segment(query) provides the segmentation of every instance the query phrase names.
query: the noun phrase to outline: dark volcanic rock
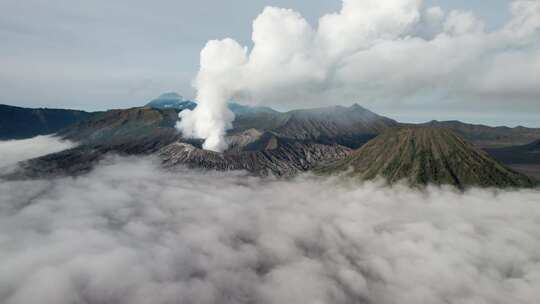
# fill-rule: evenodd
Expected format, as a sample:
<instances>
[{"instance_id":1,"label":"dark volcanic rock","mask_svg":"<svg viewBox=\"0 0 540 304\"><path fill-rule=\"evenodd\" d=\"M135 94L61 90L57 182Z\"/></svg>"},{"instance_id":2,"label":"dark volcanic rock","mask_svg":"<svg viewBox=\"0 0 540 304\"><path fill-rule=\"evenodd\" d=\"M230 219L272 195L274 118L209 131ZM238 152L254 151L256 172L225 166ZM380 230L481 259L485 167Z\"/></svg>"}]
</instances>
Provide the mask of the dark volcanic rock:
<instances>
[{"instance_id":1,"label":"dark volcanic rock","mask_svg":"<svg viewBox=\"0 0 540 304\"><path fill-rule=\"evenodd\" d=\"M233 124L234 128L231 133L241 132L250 128L256 128L262 131L268 131L273 133L282 138L288 138L302 140L309 140L324 144L337 144L346 146L352 148L357 148L377 135L381 132L389 128L397 127L399 124L393 120L376 114L356 104L350 107L344 107L340 106L312 109L298 110L282 113L278 112L260 113L254 113L247 115L237 115Z\"/></svg>"},{"instance_id":2,"label":"dark volcanic rock","mask_svg":"<svg viewBox=\"0 0 540 304\"><path fill-rule=\"evenodd\" d=\"M342 172L365 179L372 179L380 176L386 178L390 183L405 180L414 185L439 184L451 184L463 189L471 186L492 187L530 187L536 184L533 180L524 175L512 171L491 158L484 152L476 148L450 130L439 128L404 128L390 130L380 135L347 157L332 164L318 169L323 173L337 173Z\"/></svg>"},{"instance_id":3,"label":"dark volcanic rock","mask_svg":"<svg viewBox=\"0 0 540 304\"><path fill-rule=\"evenodd\" d=\"M257 149L249 145L245 146L245 150L220 153L200 149L189 144L177 142L163 148L159 153L166 167L181 165L193 168L201 168L219 170L245 170L258 175L264 175L273 174L279 176L291 176L300 172L312 169L315 165L343 158L352 151L348 148L338 145L329 145L278 138L271 134L264 134L257 143L250 144L259 147Z\"/></svg>"}]
</instances>

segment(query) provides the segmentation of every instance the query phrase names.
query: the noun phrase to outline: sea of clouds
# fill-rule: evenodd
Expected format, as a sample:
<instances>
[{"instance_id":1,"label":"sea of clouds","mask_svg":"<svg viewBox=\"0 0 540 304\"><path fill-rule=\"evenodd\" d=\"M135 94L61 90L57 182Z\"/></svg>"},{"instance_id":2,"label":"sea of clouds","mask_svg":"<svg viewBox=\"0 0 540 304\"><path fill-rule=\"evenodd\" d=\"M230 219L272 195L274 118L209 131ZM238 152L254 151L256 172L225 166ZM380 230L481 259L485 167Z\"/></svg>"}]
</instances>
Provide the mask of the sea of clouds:
<instances>
[{"instance_id":1,"label":"sea of clouds","mask_svg":"<svg viewBox=\"0 0 540 304\"><path fill-rule=\"evenodd\" d=\"M410 189L404 186L389 187L380 182L362 183L332 178L319 178L307 175L290 180L262 179L239 173L204 172L191 170L165 171L154 158L112 158L106 160L91 173L80 177L43 180L0 181L0 303L11 304L54 303L131 303L497 303L538 303L540 293L540 190L505 191L473 189L464 193L448 188ZM7 155L19 142L0 143L0 154ZM42 138L31 140L34 146L47 145Z\"/></svg>"},{"instance_id":2,"label":"sea of clouds","mask_svg":"<svg viewBox=\"0 0 540 304\"><path fill-rule=\"evenodd\" d=\"M0 141L0 168L4 168L15 164L20 161L51 153L54 153L74 147L77 144L66 140L62 140L61 138L49 135L44 135L42 136L38 136L30 139L18 140Z\"/></svg>"}]
</instances>

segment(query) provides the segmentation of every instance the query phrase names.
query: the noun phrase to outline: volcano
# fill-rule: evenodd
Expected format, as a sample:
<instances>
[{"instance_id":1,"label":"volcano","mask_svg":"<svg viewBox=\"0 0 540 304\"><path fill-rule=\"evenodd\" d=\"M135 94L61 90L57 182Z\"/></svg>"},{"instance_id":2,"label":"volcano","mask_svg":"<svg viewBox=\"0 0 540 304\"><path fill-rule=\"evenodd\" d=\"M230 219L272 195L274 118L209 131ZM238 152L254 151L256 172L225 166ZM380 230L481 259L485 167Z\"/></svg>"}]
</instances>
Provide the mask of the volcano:
<instances>
[{"instance_id":1,"label":"volcano","mask_svg":"<svg viewBox=\"0 0 540 304\"><path fill-rule=\"evenodd\" d=\"M505 167L449 129L420 127L390 129L384 132L360 148L341 160L320 168L318 172L329 174L341 173L358 177L367 180L383 177L390 183L405 181L411 185L444 184L453 185L463 189L471 186L488 187L532 187L537 183L530 178Z\"/></svg>"}]
</instances>

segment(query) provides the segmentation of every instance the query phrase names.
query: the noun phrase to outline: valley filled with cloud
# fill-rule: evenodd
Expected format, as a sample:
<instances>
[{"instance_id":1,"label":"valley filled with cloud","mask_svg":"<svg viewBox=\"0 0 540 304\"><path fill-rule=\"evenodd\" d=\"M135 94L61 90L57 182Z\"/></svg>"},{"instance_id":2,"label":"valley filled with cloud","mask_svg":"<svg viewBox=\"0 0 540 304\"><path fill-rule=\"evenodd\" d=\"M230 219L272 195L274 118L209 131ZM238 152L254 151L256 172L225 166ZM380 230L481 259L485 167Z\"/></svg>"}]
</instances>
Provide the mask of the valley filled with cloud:
<instances>
[{"instance_id":1,"label":"valley filled with cloud","mask_svg":"<svg viewBox=\"0 0 540 304\"><path fill-rule=\"evenodd\" d=\"M37 157L51 153L53 153L68 149L76 146L75 143L65 140L61 140L60 138L48 135L39 136L29 139L4 141L0 141L0 150L2 153L0 159L0 168L3 168L15 165L16 163L20 161Z\"/></svg>"},{"instance_id":2,"label":"valley filled with cloud","mask_svg":"<svg viewBox=\"0 0 540 304\"><path fill-rule=\"evenodd\" d=\"M540 295L540 192L536 190L514 190L471 189L463 192L450 188L411 189L401 185L387 186L382 181L362 182L334 177L324 178L306 175L287 180L253 177L241 172L207 172L184 169L163 170L156 159L110 156L89 174L74 178L70 177L42 180L0 181L0 302L8 304L55 303L507 303L536 303ZM52 137L39 137L31 140L0 142L2 157L16 161L35 155L21 155L28 145L45 152L58 143Z\"/></svg>"}]
</instances>

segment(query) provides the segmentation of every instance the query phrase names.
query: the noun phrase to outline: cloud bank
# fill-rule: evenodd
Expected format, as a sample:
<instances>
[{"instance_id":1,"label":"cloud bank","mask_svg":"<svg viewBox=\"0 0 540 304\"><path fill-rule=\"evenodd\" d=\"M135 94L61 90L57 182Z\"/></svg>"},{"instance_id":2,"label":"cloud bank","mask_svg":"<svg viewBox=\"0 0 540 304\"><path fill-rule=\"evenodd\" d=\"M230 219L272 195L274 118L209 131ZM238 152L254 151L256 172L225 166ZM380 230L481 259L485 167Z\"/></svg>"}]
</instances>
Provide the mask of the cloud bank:
<instances>
[{"instance_id":1,"label":"cloud bank","mask_svg":"<svg viewBox=\"0 0 540 304\"><path fill-rule=\"evenodd\" d=\"M226 107L227 100L234 99L246 102L274 105L308 104L326 102L332 104L343 100L366 99L379 102L399 100L417 96L427 99L457 94L458 99L500 100L538 100L540 83L536 75L540 67L540 2L536 0L516 0L510 2L511 19L499 29L487 31L483 21L470 12L457 10L446 12L438 7L424 7L421 0L343 0L342 11L322 16L315 29L299 13L289 9L268 7L253 21L252 48L243 47L233 39L213 40L207 43L200 55L200 70L194 83L199 107L193 111L182 112L178 127L185 135L206 139L204 148L222 152L227 146L224 138L225 130L231 126L234 116Z\"/></svg>"},{"instance_id":2,"label":"cloud bank","mask_svg":"<svg viewBox=\"0 0 540 304\"><path fill-rule=\"evenodd\" d=\"M194 171L166 172L159 169L152 159L117 158L108 160L90 174L82 177L39 181L3 181L0 185L0 303L12 304L53 303L153 303L479 303L538 303L540 281L540 192L533 190L507 192L487 190L472 190L463 194L447 188L431 188L425 191L418 191L399 186L390 188L378 183L352 184L306 176L288 181L254 178L238 173L203 173Z\"/></svg>"},{"instance_id":3,"label":"cloud bank","mask_svg":"<svg viewBox=\"0 0 540 304\"><path fill-rule=\"evenodd\" d=\"M46 136L38 136L33 138L21 140L0 141L0 168L16 165L17 162L41 156L47 154L53 153L72 148L77 145L74 143L66 140L62 140L57 137L48 135Z\"/></svg>"}]
</instances>

